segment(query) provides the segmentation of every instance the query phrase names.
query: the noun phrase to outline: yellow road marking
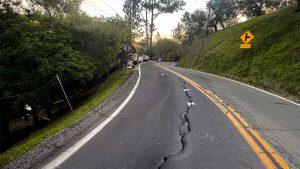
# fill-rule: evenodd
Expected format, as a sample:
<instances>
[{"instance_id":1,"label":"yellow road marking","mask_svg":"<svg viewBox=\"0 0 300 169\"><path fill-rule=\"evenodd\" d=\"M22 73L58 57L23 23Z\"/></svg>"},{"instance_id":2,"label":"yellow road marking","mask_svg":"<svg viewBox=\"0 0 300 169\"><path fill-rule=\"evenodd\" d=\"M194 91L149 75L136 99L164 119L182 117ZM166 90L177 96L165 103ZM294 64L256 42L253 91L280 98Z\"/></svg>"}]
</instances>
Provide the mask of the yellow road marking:
<instances>
[{"instance_id":1,"label":"yellow road marking","mask_svg":"<svg viewBox=\"0 0 300 169\"><path fill-rule=\"evenodd\" d=\"M254 136L264 147L278 163L283 169L285 169L289 168L289 167L285 160L274 151L272 147L268 144L250 124L235 110L233 108L229 107L229 108L234 115L241 121L244 126L248 128L248 129Z\"/></svg>"},{"instance_id":2,"label":"yellow road marking","mask_svg":"<svg viewBox=\"0 0 300 169\"><path fill-rule=\"evenodd\" d=\"M289 167L282 157L280 157L264 139L247 123L245 119L243 119L239 113L232 108L230 107L225 106L223 100L219 97L218 96L213 94L212 92L205 89L200 85L194 81L176 72L157 64L160 67L176 75L189 83L211 100L228 118L237 129L247 142L255 153L259 158L267 169L272 169L277 168L275 164L273 162L257 143L255 141L250 134L246 131L245 127L247 128L261 144L280 166L284 169L289 169ZM240 120L242 124L239 123L237 119L239 119Z\"/></svg>"}]
</instances>

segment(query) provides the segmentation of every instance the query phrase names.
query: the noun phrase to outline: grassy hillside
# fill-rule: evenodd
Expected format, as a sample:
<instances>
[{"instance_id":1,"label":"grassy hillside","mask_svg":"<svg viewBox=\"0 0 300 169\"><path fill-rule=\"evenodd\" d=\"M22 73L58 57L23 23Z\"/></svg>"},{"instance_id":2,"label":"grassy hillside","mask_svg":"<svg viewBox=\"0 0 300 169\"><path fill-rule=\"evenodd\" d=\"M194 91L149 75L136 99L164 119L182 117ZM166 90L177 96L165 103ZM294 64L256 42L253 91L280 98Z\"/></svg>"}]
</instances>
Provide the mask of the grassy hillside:
<instances>
[{"instance_id":1,"label":"grassy hillside","mask_svg":"<svg viewBox=\"0 0 300 169\"><path fill-rule=\"evenodd\" d=\"M184 58L182 58L178 64L180 66L217 74L239 80L280 94L286 96L292 97L299 101L300 97L300 13L295 13L295 6L291 6L286 8L261 17L256 18L240 24L235 25L229 28L216 33L208 38L195 40ZM239 37L249 29L256 38L251 43L253 48L245 50L239 48L241 41Z\"/></svg>"}]
</instances>

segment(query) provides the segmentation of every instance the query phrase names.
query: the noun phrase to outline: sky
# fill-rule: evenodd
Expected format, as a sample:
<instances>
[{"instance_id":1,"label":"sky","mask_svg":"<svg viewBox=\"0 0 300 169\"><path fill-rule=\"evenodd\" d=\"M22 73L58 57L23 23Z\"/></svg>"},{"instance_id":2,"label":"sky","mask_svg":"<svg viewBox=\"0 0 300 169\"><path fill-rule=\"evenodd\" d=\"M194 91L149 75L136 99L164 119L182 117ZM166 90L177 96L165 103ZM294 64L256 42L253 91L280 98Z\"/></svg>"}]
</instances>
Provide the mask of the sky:
<instances>
[{"instance_id":1,"label":"sky","mask_svg":"<svg viewBox=\"0 0 300 169\"><path fill-rule=\"evenodd\" d=\"M154 21L158 32L159 32L161 36L171 36L172 34L172 30L175 28L182 17L185 11L192 12L197 9L199 8L203 8L204 9L206 4L206 0L185 0L186 4L183 11L176 12L172 14L163 14L159 15L157 19ZM124 16L124 12L122 11L123 5L125 0L84 0L82 4L81 9L91 16L101 16L99 15L108 16L115 16L117 12L119 15Z\"/></svg>"}]
</instances>

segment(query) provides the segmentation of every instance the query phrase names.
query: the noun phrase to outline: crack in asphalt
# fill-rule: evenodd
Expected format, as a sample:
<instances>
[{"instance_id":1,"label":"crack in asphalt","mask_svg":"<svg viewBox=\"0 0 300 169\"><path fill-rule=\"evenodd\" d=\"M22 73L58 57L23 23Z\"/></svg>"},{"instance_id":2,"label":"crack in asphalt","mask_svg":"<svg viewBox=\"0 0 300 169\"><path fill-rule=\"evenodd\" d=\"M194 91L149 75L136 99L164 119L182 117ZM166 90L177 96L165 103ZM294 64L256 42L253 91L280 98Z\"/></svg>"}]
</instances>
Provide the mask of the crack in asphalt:
<instances>
[{"instance_id":1,"label":"crack in asphalt","mask_svg":"<svg viewBox=\"0 0 300 169\"><path fill-rule=\"evenodd\" d=\"M186 110L182 115L183 123L179 130L181 145L182 145L182 149L178 152L172 155L165 156L162 160L162 162L158 168L159 169L163 169L167 161L170 157L173 157L178 155L183 152L185 148L187 143L185 140L185 136L189 133L191 132L191 124L187 114L189 114L191 109L194 105L193 99L191 95L189 93L190 89L187 87L186 82L181 79L180 77L179 81L183 84L182 86L188 101L187 105ZM203 143L206 144L213 144L220 147L221 148L225 151L229 152L228 153L234 160L237 163L246 168L252 169L253 167L250 162L250 166L240 160L232 151L232 150L225 145L227 141L231 141L235 142L233 134L232 128L230 128L230 136L226 138L221 138L219 131L216 126L214 121L213 120L213 116L212 118L209 114L209 118L212 123L212 126L218 138L218 143ZM223 116L222 116L218 114L218 115L223 122L226 123L226 121ZM249 163L249 159L247 155L245 157ZM243 152L241 149L240 152L245 153L249 153L247 152Z\"/></svg>"},{"instance_id":2,"label":"crack in asphalt","mask_svg":"<svg viewBox=\"0 0 300 169\"><path fill-rule=\"evenodd\" d=\"M187 105L186 110L182 115L182 119L183 123L180 128L179 130L180 140L182 147L180 151L172 155L165 156L163 159L161 165L157 168L159 169L163 169L163 167L169 158L174 156L178 155L183 152L186 146L185 138L186 134L191 132L191 126L190 121L187 115L189 114L191 109L194 105L194 103L192 97L189 93L188 91L190 90L187 86L185 82L180 78L179 80L182 84L183 90L184 91L186 96L188 100L188 101Z\"/></svg>"}]
</instances>

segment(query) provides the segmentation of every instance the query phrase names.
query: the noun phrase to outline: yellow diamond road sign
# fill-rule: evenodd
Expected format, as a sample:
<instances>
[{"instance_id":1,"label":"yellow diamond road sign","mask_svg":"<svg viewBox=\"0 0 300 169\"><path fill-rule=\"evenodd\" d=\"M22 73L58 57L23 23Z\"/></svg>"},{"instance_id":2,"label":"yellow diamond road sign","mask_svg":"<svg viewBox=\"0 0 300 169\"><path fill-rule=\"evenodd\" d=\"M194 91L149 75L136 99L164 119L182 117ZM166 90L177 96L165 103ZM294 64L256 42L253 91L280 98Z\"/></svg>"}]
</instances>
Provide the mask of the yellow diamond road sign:
<instances>
[{"instance_id":1,"label":"yellow diamond road sign","mask_svg":"<svg viewBox=\"0 0 300 169\"><path fill-rule=\"evenodd\" d=\"M248 31L245 33L240 37L242 41L246 44L250 43L254 38L254 35L249 31Z\"/></svg>"}]
</instances>

